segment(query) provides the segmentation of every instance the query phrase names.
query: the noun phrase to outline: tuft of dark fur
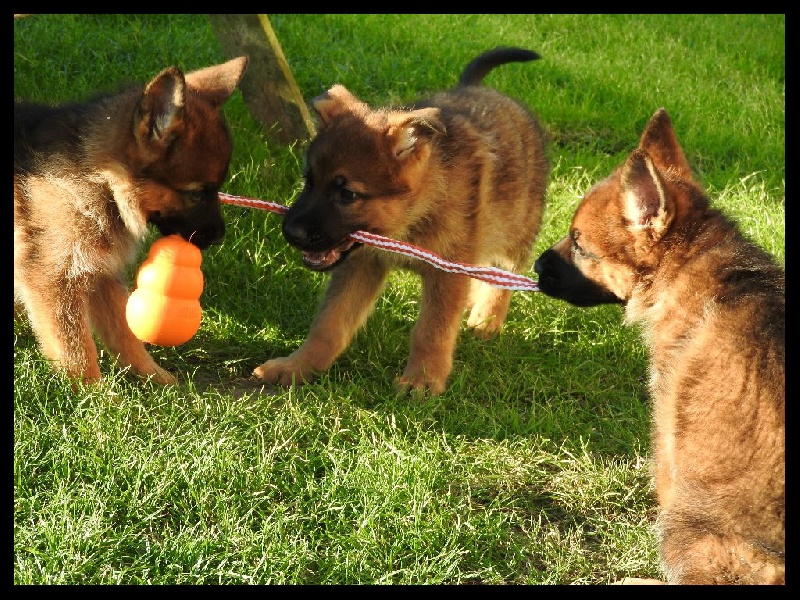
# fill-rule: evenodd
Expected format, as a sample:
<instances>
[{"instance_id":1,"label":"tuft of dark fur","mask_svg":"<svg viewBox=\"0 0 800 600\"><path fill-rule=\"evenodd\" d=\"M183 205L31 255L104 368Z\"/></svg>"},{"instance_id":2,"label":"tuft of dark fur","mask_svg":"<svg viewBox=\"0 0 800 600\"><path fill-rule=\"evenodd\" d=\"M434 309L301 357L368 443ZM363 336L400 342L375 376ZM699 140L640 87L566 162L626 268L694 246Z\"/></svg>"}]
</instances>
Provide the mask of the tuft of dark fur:
<instances>
[{"instance_id":1,"label":"tuft of dark fur","mask_svg":"<svg viewBox=\"0 0 800 600\"><path fill-rule=\"evenodd\" d=\"M458 82L458 87L464 87L474 85L479 85L492 69L503 64L514 62L526 62L542 58L538 53L526 49L511 47L498 47L479 56L469 63L463 70Z\"/></svg>"},{"instance_id":2,"label":"tuft of dark fur","mask_svg":"<svg viewBox=\"0 0 800 600\"><path fill-rule=\"evenodd\" d=\"M704 189L695 180L665 109L655 112L635 149L620 168L588 191L574 214L568 234L536 260L541 292L582 307L614 302L624 305L626 322L640 326L650 354L650 388L653 416L652 443L663 571L669 584L785 584L785 272L769 254L746 238L733 221L711 206Z\"/></svg>"}]
</instances>

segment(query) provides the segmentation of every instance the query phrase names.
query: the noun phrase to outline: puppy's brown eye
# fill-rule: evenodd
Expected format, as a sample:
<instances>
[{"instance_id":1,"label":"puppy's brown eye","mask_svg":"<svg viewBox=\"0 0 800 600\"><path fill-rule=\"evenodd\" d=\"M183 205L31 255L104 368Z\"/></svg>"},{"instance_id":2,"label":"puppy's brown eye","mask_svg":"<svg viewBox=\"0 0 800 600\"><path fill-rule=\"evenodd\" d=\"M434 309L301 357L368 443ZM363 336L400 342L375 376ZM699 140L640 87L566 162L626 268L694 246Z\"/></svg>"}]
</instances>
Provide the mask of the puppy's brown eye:
<instances>
[{"instance_id":1,"label":"puppy's brown eye","mask_svg":"<svg viewBox=\"0 0 800 600\"><path fill-rule=\"evenodd\" d=\"M349 203L353 202L357 196L356 192L353 191L346 188L342 188L339 193L340 199L342 202Z\"/></svg>"},{"instance_id":2,"label":"puppy's brown eye","mask_svg":"<svg viewBox=\"0 0 800 600\"><path fill-rule=\"evenodd\" d=\"M199 190L189 190L182 192L192 203L211 202L216 199L217 189L213 186L207 185Z\"/></svg>"},{"instance_id":3,"label":"puppy's brown eye","mask_svg":"<svg viewBox=\"0 0 800 600\"><path fill-rule=\"evenodd\" d=\"M579 257L584 258L588 255L583 248L579 245L578 240L581 234L578 230L574 230L570 232L571 247L573 254Z\"/></svg>"},{"instance_id":4,"label":"puppy's brown eye","mask_svg":"<svg viewBox=\"0 0 800 600\"><path fill-rule=\"evenodd\" d=\"M338 176L334 178L333 184L337 189L336 195L339 202L346 204L352 203L359 196L356 192L346 187L345 186L346 182L345 178L341 176Z\"/></svg>"},{"instance_id":5,"label":"puppy's brown eye","mask_svg":"<svg viewBox=\"0 0 800 600\"><path fill-rule=\"evenodd\" d=\"M570 243L570 247L573 253L577 253L582 254L582 251L577 241L580 236L580 233L574 230L569 231Z\"/></svg>"},{"instance_id":6,"label":"puppy's brown eye","mask_svg":"<svg viewBox=\"0 0 800 600\"><path fill-rule=\"evenodd\" d=\"M581 258L586 258L595 260L599 260L601 258L594 253L587 250L578 243L578 239L581 233L576 231L571 233L571 246L574 254Z\"/></svg>"}]
</instances>

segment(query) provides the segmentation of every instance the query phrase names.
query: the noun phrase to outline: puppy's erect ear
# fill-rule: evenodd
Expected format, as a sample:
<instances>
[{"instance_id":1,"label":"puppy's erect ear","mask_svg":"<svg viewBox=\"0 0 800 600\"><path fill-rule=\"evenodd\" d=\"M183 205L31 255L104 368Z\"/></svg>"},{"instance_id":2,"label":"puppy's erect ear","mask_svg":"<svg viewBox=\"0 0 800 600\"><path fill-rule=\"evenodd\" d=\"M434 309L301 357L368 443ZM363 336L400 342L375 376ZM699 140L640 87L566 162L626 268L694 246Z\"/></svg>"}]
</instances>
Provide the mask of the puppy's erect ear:
<instances>
[{"instance_id":1,"label":"puppy's erect ear","mask_svg":"<svg viewBox=\"0 0 800 600\"><path fill-rule=\"evenodd\" d=\"M319 118L319 124L321 128L325 127L335 118L347 112L363 115L369 111L369 107L355 96L346 88L340 84L336 84L327 91L311 100L310 104L317 114Z\"/></svg>"},{"instance_id":2,"label":"puppy's erect ear","mask_svg":"<svg viewBox=\"0 0 800 600\"><path fill-rule=\"evenodd\" d=\"M185 79L187 85L196 90L210 103L215 107L219 107L231 96L241 79L248 63L248 56L240 56L224 63L200 69L186 74Z\"/></svg>"},{"instance_id":3,"label":"puppy's erect ear","mask_svg":"<svg viewBox=\"0 0 800 600\"><path fill-rule=\"evenodd\" d=\"M441 119L439 108L428 107L410 112L393 114L389 118L390 125L386 134L392 146L393 155L401 160L414 151L421 144L431 139L434 134L446 134L446 128Z\"/></svg>"},{"instance_id":4,"label":"puppy's erect ear","mask_svg":"<svg viewBox=\"0 0 800 600\"><path fill-rule=\"evenodd\" d=\"M169 67L160 73L147 84L139 103L134 134L142 149L158 150L167 147L174 137L177 130L183 123L185 100L185 79L183 73L175 67Z\"/></svg>"},{"instance_id":5,"label":"puppy's erect ear","mask_svg":"<svg viewBox=\"0 0 800 600\"><path fill-rule=\"evenodd\" d=\"M248 61L247 57L242 56L221 64L197 70L185 75L176 66L166 68L147 84L140 100L134 134L142 149L154 152L159 152L167 148L183 125L187 86L199 92L201 96L213 106L218 107L228 99L238 85Z\"/></svg>"},{"instance_id":6,"label":"puppy's erect ear","mask_svg":"<svg viewBox=\"0 0 800 600\"><path fill-rule=\"evenodd\" d=\"M622 168L620 182L625 216L631 221L634 233L644 232L653 240L659 240L666 231L674 216L674 205L666 189L663 179L649 154L641 149L637 149L628 158Z\"/></svg>"},{"instance_id":7,"label":"puppy's erect ear","mask_svg":"<svg viewBox=\"0 0 800 600\"><path fill-rule=\"evenodd\" d=\"M665 109L659 108L651 118L641 137L639 147L647 152L661 171L665 172L672 170L680 177L686 179L692 179L691 168L678 141L673 129L670 118Z\"/></svg>"}]
</instances>

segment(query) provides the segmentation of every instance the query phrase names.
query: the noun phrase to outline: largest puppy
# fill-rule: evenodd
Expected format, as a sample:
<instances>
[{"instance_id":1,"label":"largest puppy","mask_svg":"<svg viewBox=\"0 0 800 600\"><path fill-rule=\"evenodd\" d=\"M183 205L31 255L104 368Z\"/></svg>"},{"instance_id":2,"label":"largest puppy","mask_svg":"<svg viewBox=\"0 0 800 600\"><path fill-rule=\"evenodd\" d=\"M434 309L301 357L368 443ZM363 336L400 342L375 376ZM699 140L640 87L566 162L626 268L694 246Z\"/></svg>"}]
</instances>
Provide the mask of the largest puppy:
<instances>
[{"instance_id":1,"label":"largest puppy","mask_svg":"<svg viewBox=\"0 0 800 600\"><path fill-rule=\"evenodd\" d=\"M399 383L402 388L441 393L451 372L454 348L465 308L472 308L467 324L481 337L498 332L507 314L511 292L476 282L462 275L446 273L424 263L355 243L348 236L359 229L409 242L457 262L498 266L519 272L528 268L541 220L549 166L546 156L543 130L534 116L521 104L493 90L477 85L492 68L507 62L536 60L538 54L517 48L499 48L479 56L464 69L457 87L406 109L372 109L339 84L311 102L319 118L319 132L308 148L304 188L285 216L282 230L288 242L303 251L304 264L315 271L333 270L326 295L305 342L288 357L269 360L255 369L255 376L270 383L300 383L329 368L368 317L391 268L409 268L422 276L422 295L419 318L412 332L410 356Z\"/></svg>"},{"instance_id":2,"label":"largest puppy","mask_svg":"<svg viewBox=\"0 0 800 600\"><path fill-rule=\"evenodd\" d=\"M641 324L650 355L655 483L662 540L661 555L668 584L742 584L785 583L785 273L768 254L742 236L735 224L709 205L709 199L694 178L666 112L662 108L650 119L637 148L612 175L589 190L576 211L567 236L540 256L535 266L542 292L581 307L622 302L627 322Z\"/></svg>"},{"instance_id":3,"label":"largest puppy","mask_svg":"<svg viewBox=\"0 0 800 600\"><path fill-rule=\"evenodd\" d=\"M44 355L71 378L88 382L101 378L93 330L119 362L141 376L152 376L159 383L174 383L175 377L157 365L126 323L127 290L123 280L124 268L133 261L150 222L164 235L177 233L202 249L221 240L225 229L217 193L226 177L233 146L220 109L239 83L248 59L241 58L186 74L173 66L164 70L145 85L101 96L86 102L53 107L15 101L14 116L14 277L15 307L23 304Z\"/></svg>"}]
</instances>

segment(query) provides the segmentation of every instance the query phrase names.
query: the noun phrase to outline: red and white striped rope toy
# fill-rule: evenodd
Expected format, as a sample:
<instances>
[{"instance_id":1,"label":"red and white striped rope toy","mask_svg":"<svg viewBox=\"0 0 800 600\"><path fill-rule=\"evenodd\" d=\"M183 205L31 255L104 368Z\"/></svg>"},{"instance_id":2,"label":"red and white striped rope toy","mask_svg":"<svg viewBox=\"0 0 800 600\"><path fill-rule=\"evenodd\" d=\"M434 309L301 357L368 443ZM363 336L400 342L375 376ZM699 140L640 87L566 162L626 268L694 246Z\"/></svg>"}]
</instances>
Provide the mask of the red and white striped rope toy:
<instances>
[{"instance_id":1,"label":"red and white striped rope toy","mask_svg":"<svg viewBox=\"0 0 800 600\"><path fill-rule=\"evenodd\" d=\"M539 292L538 283L525 276L492 267L484 267L448 261L435 253L411 244L399 241L383 236L364 231L356 231L349 236L357 241L385 250L401 254L422 260L435 267L448 272L463 274L485 282L493 286L513 290ZM288 210L287 206L272 202L242 197L219 192L220 202L245 207L266 210L282 215Z\"/></svg>"}]
</instances>

